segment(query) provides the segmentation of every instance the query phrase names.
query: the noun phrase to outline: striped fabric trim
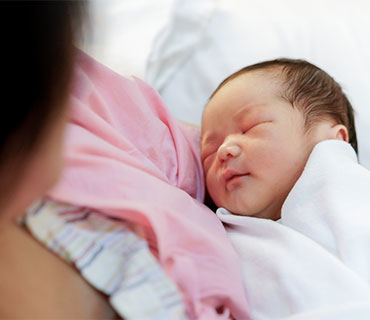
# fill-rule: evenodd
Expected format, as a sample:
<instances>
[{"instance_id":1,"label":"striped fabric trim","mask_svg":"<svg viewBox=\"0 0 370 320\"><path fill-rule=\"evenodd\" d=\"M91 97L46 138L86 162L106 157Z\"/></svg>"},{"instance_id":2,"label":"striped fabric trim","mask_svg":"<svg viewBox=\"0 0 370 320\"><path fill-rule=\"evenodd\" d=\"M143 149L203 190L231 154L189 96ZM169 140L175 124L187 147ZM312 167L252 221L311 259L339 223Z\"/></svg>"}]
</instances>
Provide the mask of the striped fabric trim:
<instances>
[{"instance_id":1,"label":"striped fabric trim","mask_svg":"<svg viewBox=\"0 0 370 320\"><path fill-rule=\"evenodd\" d=\"M109 301L118 314L125 319L187 319L181 295L173 281L166 275L158 262L151 253L146 242L129 229L124 221L112 219L90 209L58 203L48 200L44 200L36 203L28 210L25 221L25 225L37 239L65 260L76 267L87 281L96 288L109 296Z\"/></svg>"}]
</instances>

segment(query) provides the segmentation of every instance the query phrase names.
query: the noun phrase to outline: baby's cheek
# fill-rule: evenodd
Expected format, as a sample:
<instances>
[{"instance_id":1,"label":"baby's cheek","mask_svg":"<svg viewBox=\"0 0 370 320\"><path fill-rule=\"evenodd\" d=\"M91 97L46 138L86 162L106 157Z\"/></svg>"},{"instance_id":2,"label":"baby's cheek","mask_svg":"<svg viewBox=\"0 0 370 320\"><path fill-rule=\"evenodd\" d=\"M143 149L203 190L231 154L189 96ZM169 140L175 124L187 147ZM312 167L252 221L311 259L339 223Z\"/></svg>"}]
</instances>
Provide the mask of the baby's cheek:
<instances>
[{"instance_id":1,"label":"baby's cheek","mask_svg":"<svg viewBox=\"0 0 370 320\"><path fill-rule=\"evenodd\" d=\"M289 154L289 150L285 150L284 146L280 145L276 143L268 143L265 141L259 144L258 148L255 148L254 153L253 151L254 157L249 160L253 162L253 166L267 170L270 169L276 169L280 167L285 165L288 160L287 154Z\"/></svg>"},{"instance_id":2,"label":"baby's cheek","mask_svg":"<svg viewBox=\"0 0 370 320\"><path fill-rule=\"evenodd\" d=\"M214 203L219 206L220 206L221 201L222 187L219 182L216 178L214 174L212 174L208 173L208 174L206 177L206 182L207 190Z\"/></svg>"}]
</instances>

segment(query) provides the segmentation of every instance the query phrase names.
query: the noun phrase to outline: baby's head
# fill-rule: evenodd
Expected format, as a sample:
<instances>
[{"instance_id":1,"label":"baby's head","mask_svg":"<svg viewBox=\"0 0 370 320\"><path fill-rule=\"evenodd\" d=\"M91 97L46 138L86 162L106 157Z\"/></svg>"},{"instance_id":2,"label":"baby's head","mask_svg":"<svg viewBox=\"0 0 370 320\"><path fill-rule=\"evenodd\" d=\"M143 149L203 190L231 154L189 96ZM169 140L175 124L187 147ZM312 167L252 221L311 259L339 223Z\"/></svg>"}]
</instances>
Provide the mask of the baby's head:
<instances>
[{"instance_id":1,"label":"baby's head","mask_svg":"<svg viewBox=\"0 0 370 320\"><path fill-rule=\"evenodd\" d=\"M328 139L337 139L349 142L357 152L357 142L352 107L338 84L322 70L305 61L299 60L280 59L261 63L244 68L224 80L212 95L204 111L202 121L201 154L208 192L217 207L224 207L236 214L276 220L280 218L282 204L302 172L313 147L319 142Z\"/></svg>"}]
</instances>

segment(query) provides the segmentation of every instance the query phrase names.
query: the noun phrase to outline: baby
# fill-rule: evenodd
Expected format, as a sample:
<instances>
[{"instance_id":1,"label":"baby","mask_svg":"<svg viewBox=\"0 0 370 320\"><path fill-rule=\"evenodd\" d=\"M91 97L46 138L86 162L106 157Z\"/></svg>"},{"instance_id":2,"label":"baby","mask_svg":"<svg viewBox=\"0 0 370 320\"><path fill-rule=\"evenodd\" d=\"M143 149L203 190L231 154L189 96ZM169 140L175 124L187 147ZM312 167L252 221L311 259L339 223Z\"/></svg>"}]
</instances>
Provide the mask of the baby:
<instances>
[{"instance_id":1,"label":"baby","mask_svg":"<svg viewBox=\"0 0 370 320\"><path fill-rule=\"evenodd\" d=\"M370 207L369 203L370 171L360 165L356 156L357 146L353 110L338 84L324 72L310 63L299 60L280 59L261 63L247 67L229 77L218 87L205 108L202 121L201 154L209 194L218 207L217 215L224 225L229 238L239 258L251 320L282 319L368 319L370 312Z\"/></svg>"},{"instance_id":2,"label":"baby","mask_svg":"<svg viewBox=\"0 0 370 320\"><path fill-rule=\"evenodd\" d=\"M352 107L338 83L321 69L303 60L278 59L249 66L233 74L223 81L212 95L203 113L201 143L201 156L208 192L216 206L226 208L234 214L276 220L280 219L282 206L287 196L301 175L311 151L316 144L326 139L336 139L349 142L357 153L357 141Z\"/></svg>"}]
</instances>

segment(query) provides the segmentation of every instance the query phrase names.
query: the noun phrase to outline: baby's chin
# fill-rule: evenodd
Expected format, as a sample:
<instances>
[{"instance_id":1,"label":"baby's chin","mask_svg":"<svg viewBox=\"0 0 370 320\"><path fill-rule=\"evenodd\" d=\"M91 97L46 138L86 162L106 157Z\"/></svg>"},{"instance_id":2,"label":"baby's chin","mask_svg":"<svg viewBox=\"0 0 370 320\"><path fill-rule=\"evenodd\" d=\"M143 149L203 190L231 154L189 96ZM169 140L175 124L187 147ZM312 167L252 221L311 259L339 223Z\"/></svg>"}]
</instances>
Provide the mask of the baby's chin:
<instances>
[{"instance_id":1,"label":"baby's chin","mask_svg":"<svg viewBox=\"0 0 370 320\"><path fill-rule=\"evenodd\" d=\"M236 215L243 216L254 216L254 214L245 210L241 210L235 209L234 210L230 208L231 209L225 208L226 209L231 213Z\"/></svg>"},{"instance_id":2,"label":"baby's chin","mask_svg":"<svg viewBox=\"0 0 370 320\"><path fill-rule=\"evenodd\" d=\"M270 218L268 212L264 212L267 210L261 210L261 208L257 206L253 203L246 203L242 201L238 201L237 199L232 199L234 200L227 201L223 201L219 207L222 207L226 209L231 213L235 215L253 217L266 218Z\"/></svg>"},{"instance_id":3,"label":"baby's chin","mask_svg":"<svg viewBox=\"0 0 370 320\"><path fill-rule=\"evenodd\" d=\"M264 210L258 210L258 208L248 208L240 206L240 207L225 204L224 206L221 206L226 209L231 213L235 215L244 216L267 219L276 221L280 219L281 217L281 210L275 209L277 210L271 210L274 209L269 207L262 209Z\"/></svg>"},{"instance_id":4,"label":"baby's chin","mask_svg":"<svg viewBox=\"0 0 370 320\"><path fill-rule=\"evenodd\" d=\"M209 196L212 200L217 209L221 207L227 209L230 213L241 216L255 216L259 212L258 208L252 207L257 205L252 202L252 203L245 201L246 199L245 195L241 192L234 192L229 194L226 196L217 194L212 196L210 193Z\"/></svg>"},{"instance_id":5,"label":"baby's chin","mask_svg":"<svg viewBox=\"0 0 370 320\"><path fill-rule=\"evenodd\" d=\"M219 202L215 201L217 207L221 207L226 209L231 213L236 215L245 216L249 216L253 215L253 212L252 212L243 206L239 205L239 206L234 203L230 203L223 201L224 202Z\"/></svg>"}]
</instances>

